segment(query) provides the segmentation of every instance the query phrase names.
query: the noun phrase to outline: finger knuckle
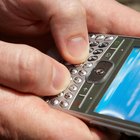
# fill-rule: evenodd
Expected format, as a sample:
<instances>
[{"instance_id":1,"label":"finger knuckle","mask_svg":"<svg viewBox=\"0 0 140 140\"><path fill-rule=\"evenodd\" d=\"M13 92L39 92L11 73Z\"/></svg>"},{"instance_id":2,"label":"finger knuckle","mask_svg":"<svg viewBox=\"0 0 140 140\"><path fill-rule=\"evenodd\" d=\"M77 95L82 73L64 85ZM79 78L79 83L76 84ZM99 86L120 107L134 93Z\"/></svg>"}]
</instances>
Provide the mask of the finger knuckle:
<instances>
[{"instance_id":1,"label":"finger knuckle","mask_svg":"<svg viewBox=\"0 0 140 140\"><path fill-rule=\"evenodd\" d=\"M42 60L43 60L41 56L39 51L35 49L30 49L27 54L27 51L25 56L24 51L22 52L21 53L19 57L19 77L20 89L22 89L24 91L29 91L31 90L37 85L39 72L39 68L41 67L40 65L42 64Z\"/></svg>"},{"instance_id":2,"label":"finger knuckle","mask_svg":"<svg viewBox=\"0 0 140 140\"><path fill-rule=\"evenodd\" d=\"M76 5L78 4L74 4L70 7L69 8L70 15L74 15L72 16L77 15L85 15L85 10L83 6L82 5L80 6Z\"/></svg>"},{"instance_id":3,"label":"finger knuckle","mask_svg":"<svg viewBox=\"0 0 140 140\"><path fill-rule=\"evenodd\" d=\"M58 8L59 12L57 12L59 15L60 17L60 15L68 18L79 18L76 16L81 16L79 15L84 16L85 16L85 9L82 5L81 3L80 5L80 3L76 1L74 2L67 0L66 0L64 4L62 5L63 7L60 6L59 10Z\"/></svg>"}]
</instances>

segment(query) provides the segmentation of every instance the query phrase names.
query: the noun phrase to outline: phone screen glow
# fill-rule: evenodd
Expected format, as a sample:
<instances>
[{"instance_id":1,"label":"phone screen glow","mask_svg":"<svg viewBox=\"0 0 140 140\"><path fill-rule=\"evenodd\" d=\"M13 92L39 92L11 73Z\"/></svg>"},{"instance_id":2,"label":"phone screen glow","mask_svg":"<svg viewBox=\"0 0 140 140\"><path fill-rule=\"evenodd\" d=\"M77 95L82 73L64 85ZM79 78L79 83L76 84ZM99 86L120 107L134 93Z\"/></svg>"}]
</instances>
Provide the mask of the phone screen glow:
<instances>
[{"instance_id":1,"label":"phone screen glow","mask_svg":"<svg viewBox=\"0 0 140 140\"><path fill-rule=\"evenodd\" d=\"M121 68L113 81L96 107L94 111L95 112L97 113L115 117L124 120L132 121L133 122L140 123L140 47L135 47L133 49Z\"/></svg>"}]
</instances>

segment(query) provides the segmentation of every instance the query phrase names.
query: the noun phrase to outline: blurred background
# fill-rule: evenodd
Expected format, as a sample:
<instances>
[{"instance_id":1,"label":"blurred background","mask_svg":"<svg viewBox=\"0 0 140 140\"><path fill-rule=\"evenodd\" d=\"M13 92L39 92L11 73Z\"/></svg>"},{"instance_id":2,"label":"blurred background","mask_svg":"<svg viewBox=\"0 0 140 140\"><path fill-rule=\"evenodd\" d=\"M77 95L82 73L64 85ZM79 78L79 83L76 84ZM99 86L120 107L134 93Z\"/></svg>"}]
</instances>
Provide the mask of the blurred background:
<instances>
[{"instance_id":1,"label":"blurred background","mask_svg":"<svg viewBox=\"0 0 140 140\"><path fill-rule=\"evenodd\" d=\"M140 11L140 0L117 0L120 2L130 7L132 7L132 8L137 10Z\"/></svg>"}]
</instances>

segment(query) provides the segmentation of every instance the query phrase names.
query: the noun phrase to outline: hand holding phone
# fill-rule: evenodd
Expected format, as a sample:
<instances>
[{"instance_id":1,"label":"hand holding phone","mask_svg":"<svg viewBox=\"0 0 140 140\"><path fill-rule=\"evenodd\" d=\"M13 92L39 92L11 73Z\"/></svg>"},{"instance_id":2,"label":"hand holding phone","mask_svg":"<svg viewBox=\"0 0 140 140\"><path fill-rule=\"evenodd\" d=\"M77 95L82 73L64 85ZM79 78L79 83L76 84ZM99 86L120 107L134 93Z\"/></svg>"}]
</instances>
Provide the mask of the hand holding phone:
<instances>
[{"instance_id":1,"label":"hand holding phone","mask_svg":"<svg viewBox=\"0 0 140 140\"><path fill-rule=\"evenodd\" d=\"M61 92L57 97L53 97L46 101L51 105L51 106L64 111L73 115L85 121L90 124L98 127L102 129L107 128L122 133L122 132L127 134L132 135L140 136L140 73L140 39L138 38L122 36L101 34L89 34L89 41L90 49L89 56L86 62L82 64L78 65L72 65L64 62L71 74L71 82L65 91Z\"/></svg>"}]
</instances>

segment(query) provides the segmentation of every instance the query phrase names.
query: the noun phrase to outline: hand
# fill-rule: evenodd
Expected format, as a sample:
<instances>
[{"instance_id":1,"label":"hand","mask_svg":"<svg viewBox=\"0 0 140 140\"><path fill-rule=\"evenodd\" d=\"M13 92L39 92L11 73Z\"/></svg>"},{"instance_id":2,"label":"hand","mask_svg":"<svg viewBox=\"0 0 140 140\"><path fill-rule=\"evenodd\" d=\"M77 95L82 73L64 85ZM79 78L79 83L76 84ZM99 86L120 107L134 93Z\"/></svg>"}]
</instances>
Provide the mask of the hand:
<instances>
[{"instance_id":1,"label":"hand","mask_svg":"<svg viewBox=\"0 0 140 140\"><path fill-rule=\"evenodd\" d=\"M85 11L81 3L77 0L70 1L66 0L62 3L61 0L55 1L48 1L42 0L38 1L34 0L8 0L0 2L0 32L4 34L9 34L18 36L22 34L26 36L45 33L49 30L51 30L56 43L58 48L64 59L71 63L78 63L83 62L87 58L88 52L88 39L87 32ZM0 71L0 83L4 85L22 92L28 92L39 95L52 95L56 94L65 89L68 84L70 80L70 76L68 70L62 65L51 58L45 55L37 50L25 45L20 45L10 44L0 41L0 63L4 65Z\"/></svg>"},{"instance_id":2,"label":"hand","mask_svg":"<svg viewBox=\"0 0 140 140\"><path fill-rule=\"evenodd\" d=\"M40 98L36 96L34 96L30 94L26 95L0 86L0 139L17 140L66 140L64 139L71 140L98 140L102 139L105 140L106 138L99 132L93 129L90 130L82 121L60 111L51 108Z\"/></svg>"},{"instance_id":3,"label":"hand","mask_svg":"<svg viewBox=\"0 0 140 140\"><path fill-rule=\"evenodd\" d=\"M29 35L33 36L43 34L49 31L51 31L51 32L59 50L63 57L68 61L72 63L79 63L83 62L87 58L88 52L88 36L87 32L86 15L85 9L79 0L71 0L73 1L66 0L62 2L61 0L52 1L48 0L38 0L40 1L34 0L5 0L0 2L0 32L6 34L10 34L18 36L19 35L29 36Z\"/></svg>"},{"instance_id":4,"label":"hand","mask_svg":"<svg viewBox=\"0 0 140 140\"><path fill-rule=\"evenodd\" d=\"M103 0L85 0L75 0L71 1L67 0L61 2L61 0L53 1L49 1L42 0L38 1L34 0L6 0L0 2L1 7L0 10L0 31L9 34L35 35L45 33L49 30L51 30L52 34L57 45L56 45L59 51L65 60L71 63L78 63L82 62L87 58L88 52L87 25L90 32L111 33L133 35L140 35L139 22L140 24L140 15L139 13L124 6L113 0L106 0L106 2ZM0 47L0 56L5 56L0 59L0 63L7 61L7 65L1 69L0 79L0 83L23 92L29 92L34 93L40 95L55 94L61 91L68 85L70 77L67 70L60 65L49 57L33 49L24 46L24 53L20 53L22 49L20 51L19 47L14 47L15 51L14 50L11 54L11 50L6 47ZM59 73L61 80L54 80L56 86L53 91L49 85L54 82L46 75L52 75L52 69L46 71L46 73L42 71L48 68L49 62L53 65ZM9 63L16 68L15 74L9 76L9 71L14 72ZM20 66L23 70L19 69L19 62L16 61L20 61ZM59 65L59 71L57 68L56 64ZM43 59L47 60L42 64ZM34 68L40 66L40 68L36 69ZM87 24L86 23L86 15L87 17ZM32 63L29 66L28 62ZM65 78L62 78L63 73ZM12 59L15 61L11 63ZM30 55L32 57L26 57ZM51 81L48 85L48 81ZM38 83L44 83L43 85ZM129 22L128 19L128 14L129 16ZM3 46L3 41L1 45Z\"/></svg>"},{"instance_id":5,"label":"hand","mask_svg":"<svg viewBox=\"0 0 140 140\"><path fill-rule=\"evenodd\" d=\"M88 30L89 32L102 33L120 34L125 35L136 36L140 36L140 25L139 27L140 21L140 12L134 10L126 6L125 6L114 0L105 0L107 1L101 0L88 0L88 3L87 0L81 0L86 10L87 16L87 20Z\"/></svg>"},{"instance_id":6,"label":"hand","mask_svg":"<svg viewBox=\"0 0 140 140\"><path fill-rule=\"evenodd\" d=\"M87 26L89 31L89 32L110 33L131 35L138 36L140 35L140 29L139 25L140 21L140 13L133 10L129 8L124 6L113 0L106 0L106 2L103 0L85 0L74 0L72 1L66 0L62 2L61 0L54 1L38 0L40 1L32 0L6 0L0 2L0 32L2 33L19 35L34 35L46 33L50 30L57 45L56 45L59 51L65 60L71 63L81 63L87 58L88 52ZM15 89L22 91L26 91L41 95L51 94L55 94L61 91L68 85L70 77L67 70L57 63L53 63L52 59L38 52L36 56L33 50L35 49L29 49L24 46L24 56L22 55L25 59L21 58L19 47L14 47L15 51L11 54L10 49L4 47L0 47L0 55L5 57L1 57L0 62L5 62L5 58L8 61L7 65L1 69L0 79L0 83ZM42 71L50 61L52 65L55 65L56 71L60 72L61 81L56 80L55 85L57 85L56 90L49 89L48 81L51 81L53 84L52 80L48 79L46 75L53 75L51 70L43 73ZM20 71L17 73L23 76L17 75L13 74L10 78L7 70L14 72L9 63L15 67L16 71ZM17 63L14 58L21 63L20 64L23 68L19 70L19 63ZM28 58L33 61L29 65L24 65L28 63ZM46 59L45 63L38 64L42 61L40 59ZM37 67L41 65L40 69L34 69L34 67ZM55 64L59 65L59 71ZM39 83L42 82L46 84L40 85ZM29 52L30 58L26 56ZM35 84L30 88L33 82ZM10 60L14 60L12 64ZM26 67L30 65L30 69ZM27 68L30 72L26 72ZM64 74L64 80L61 75L63 75ZM40 76L35 74L40 73ZM3 46L3 41L1 45ZM32 77L32 79L27 79ZM21 59L24 61L20 61ZM60 70L61 68L64 70ZM22 83L18 81L22 81ZM32 83L29 82L32 81Z\"/></svg>"},{"instance_id":7,"label":"hand","mask_svg":"<svg viewBox=\"0 0 140 140\"><path fill-rule=\"evenodd\" d=\"M54 2L52 1L45 4L43 0L37 1L33 0L29 1L25 0L16 1L9 0L0 2L0 6L4 8L0 10L1 15L0 18L0 27L1 33L29 35L40 34L46 32L50 29L52 33L58 48L63 57L68 61L72 63L79 63L85 60L88 54L87 39L87 34L85 12L87 15L87 22L89 31L106 33L111 32L122 34L126 34L139 35L139 26L136 30L132 28L139 23L139 14L136 12L122 6L114 1L106 0L105 4L103 0L89 0L88 4L86 0L78 1L64 1L65 6L59 0ZM32 139L42 139L46 138L51 139L65 139L68 135L74 137L68 137L71 139L101 139L101 134L95 133L91 131L93 135L91 135L87 126L77 119L49 108L40 98L32 95L25 95L1 87L1 106L0 113L2 117L1 124L1 135L11 136L21 138L31 138L33 135ZM69 73L63 66L49 57L41 53L37 50L25 45L12 45L1 41L0 50L0 62L3 66L0 72L1 73L0 78L2 84L26 93L33 93L39 95L45 95L54 94L67 85L69 80ZM53 75L52 70L54 66L59 72L60 79L63 72L63 74L65 79L58 85L59 82L56 79L58 90L52 86L53 80L50 80L48 76ZM131 15L131 22L127 23L126 13ZM59 130L66 130L66 135L59 133L53 133ZM108 9L104 14L100 8L104 9ZM71 3L71 6L66 3L69 2L74 3L75 7ZM29 108L22 109L28 104ZM51 121L59 125L50 124ZM11 106L7 103L15 103ZM20 121L23 117L24 123ZM7 22L7 19L10 19L11 22ZM35 127L31 126L35 122ZM81 137L80 138L81 132L84 132ZM45 13L46 9L49 13ZM85 41L81 41L83 37ZM71 14L68 14L70 9ZM13 116L13 111L16 112ZM4 5L8 6L6 9ZM5 4L1 3L5 1ZM20 4L17 7L16 4ZM22 4L23 8L20 8ZM64 17L61 13L64 13ZM49 67L51 69L47 71ZM58 118L54 118L56 115ZM18 126L14 126L18 123ZM93 3L93 6L90 4ZM45 27L49 27L49 29Z\"/></svg>"},{"instance_id":8,"label":"hand","mask_svg":"<svg viewBox=\"0 0 140 140\"><path fill-rule=\"evenodd\" d=\"M32 35L40 34L51 30L57 45L58 43L61 46L65 45L59 40L64 40L65 43L65 34L70 34L66 37L71 36L76 37L76 31L79 36L81 31L81 35L86 36L86 31L85 19L87 18L88 31L92 32L103 33L110 33L130 35L139 36L139 31L140 13L125 6L121 4L114 0L106 0L106 2L103 0L87 0L79 0L82 2L80 3L76 0L76 2L70 2L67 0L63 3L59 0L50 2L41 0L42 1L37 1L33 0L29 1L25 0L8 0L1 4L3 8L1 8L1 15L0 19L1 21L0 26L1 32L6 32L13 35L13 33L18 34L27 35L31 34ZM63 34L64 36L57 36L57 34ZM7 22L7 19L10 19L11 22ZM14 26L16 28L10 28ZM64 37L64 39L61 38Z\"/></svg>"},{"instance_id":9,"label":"hand","mask_svg":"<svg viewBox=\"0 0 140 140\"><path fill-rule=\"evenodd\" d=\"M0 93L1 97L0 98L1 102L0 111L1 119L0 123L1 123L0 135L2 139L43 139L62 140L66 138L74 140L80 139L93 140L100 139L102 134L98 133L93 129L90 131L88 127L81 121L73 117L61 112L51 109L43 100L36 96L30 95L29 93L40 95L50 95L58 93L63 88L69 83L70 76L66 68L51 58L42 53L37 50L26 45L18 44L12 44L1 41L0 44L0 52L1 56L0 58L0 62L3 66L0 72L0 83L7 86L22 92L16 92L7 88L0 87L1 88ZM5 33L20 33L20 30L23 32L20 34L30 34L27 28L22 29L22 26L20 26L19 30L16 30L16 23L24 23L23 21L19 22L17 20L13 19L10 25L2 24L1 31ZM74 58L78 55L72 47L69 51L71 53L74 50L74 57L70 54L68 56L65 46L63 46L66 54L67 54L65 59L69 60L71 63L76 58L76 63L82 62L87 56L88 52L88 48L85 44L83 49L85 53L82 55L79 50L80 57ZM74 42L77 46L78 41L82 41L78 33L78 38L74 39L70 34L70 38L72 37L72 43L69 43L75 48ZM9 13L12 14L12 12L4 13L1 8L3 16L3 24L5 17L11 18L15 18L15 16L9 17ZM83 32L82 29L78 29L82 32L87 36L87 30L86 27ZM14 31L10 28L14 26L15 27ZM31 31L33 35L37 31ZM3 1L6 2L15 2L13 1ZM80 22L84 24L84 20ZM80 44L79 49L82 49ZM47 30L44 27L44 31L43 32ZM71 28L71 25L67 26ZM71 40L68 39L68 43ZM23 94L25 92L29 94ZM81 132L85 132L82 135ZM60 47L61 52L62 47Z\"/></svg>"}]
</instances>

